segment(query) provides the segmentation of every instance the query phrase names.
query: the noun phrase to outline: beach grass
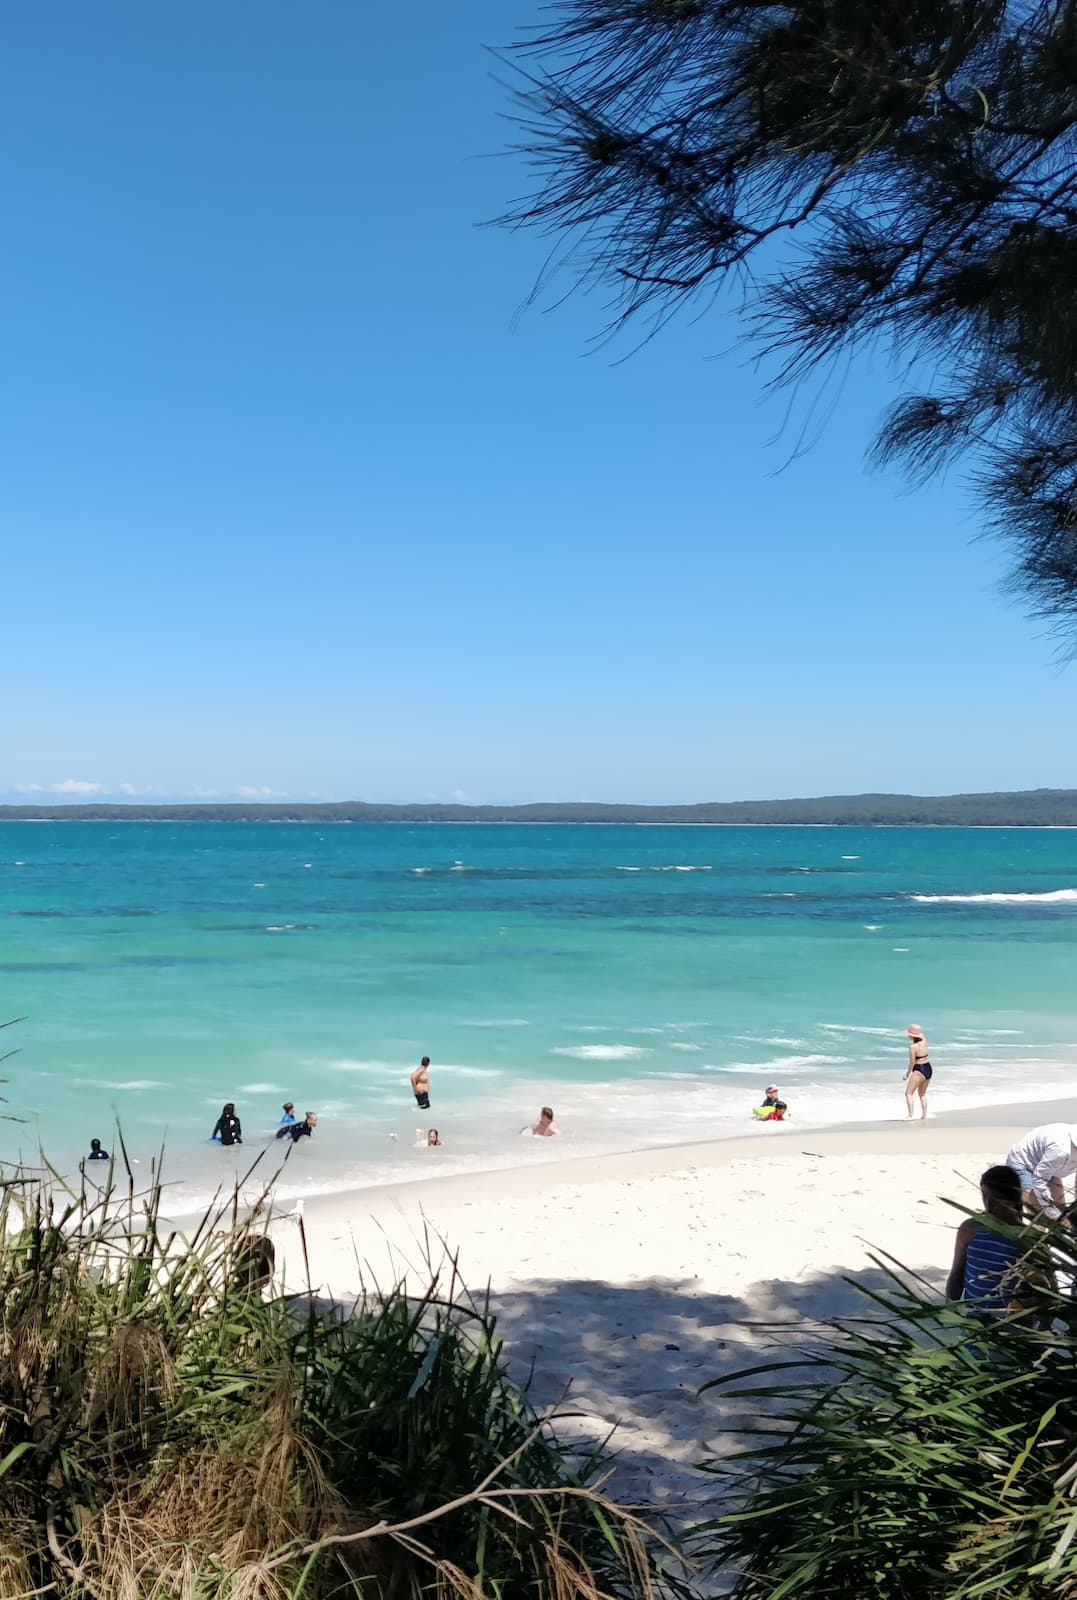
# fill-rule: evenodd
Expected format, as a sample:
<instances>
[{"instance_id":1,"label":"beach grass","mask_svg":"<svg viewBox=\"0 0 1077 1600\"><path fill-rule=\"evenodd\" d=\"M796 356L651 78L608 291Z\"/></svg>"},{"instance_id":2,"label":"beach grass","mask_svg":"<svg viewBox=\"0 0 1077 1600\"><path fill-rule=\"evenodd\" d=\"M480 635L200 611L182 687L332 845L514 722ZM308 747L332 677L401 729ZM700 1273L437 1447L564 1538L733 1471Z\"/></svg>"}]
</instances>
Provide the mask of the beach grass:
<instances>
[{"instance_id":1,"label":"beach grass","mask_svg":"<svg viewBox=\"0 0 1077 1600\"><path fill-rule=\"evenodd\" d=\"M265 1229L271 1196L247 1213L229 1196L185 1235L164 1222L159 1176L142 1191L123 1163L72 1190L51 1170L11 1169L0 1184L0 1593L8 1600L44 1593L65 1600L319 1600L348 1596L395 1600L421 1595L576 1600L646 1600L674 1584L662 1575L665 1548L642 1519L602 1493L607 1457L562 1442L556 1417L539 1417L507 1375L490 1307L468 1295L453 1266L435 1275L418 1298L399 1285L369 1288L347 1307L272 1290L273 1249Z\"/></svg>"},{"instance_id":2,"label":"beach grass","mask_svg":"<svg viewBox=\"0 0 1077 1600\"><path fill-rule=\"evenodd\" d=\"M733 1508L695 1531L688 1542L706 1570L724 1575L739 1600L868 1600L1066 1600L1077 1592L1077 1316L1071 1290L1077 1259L1073 1235L1056 1226L1037 1248L1039 1266L1023 1307L998 1322L976 1322L888 1259L874 1258L889 1276L889 1290L865 1293L863 1316L834 1319L809 1347L735 1374L721 1385L758 1414L754 1440L738 1455L704 1463L730 1490ZM1043 1274L1045 1248L1053 1261L1053 1275Z\"/></svg>"}]
</instances>

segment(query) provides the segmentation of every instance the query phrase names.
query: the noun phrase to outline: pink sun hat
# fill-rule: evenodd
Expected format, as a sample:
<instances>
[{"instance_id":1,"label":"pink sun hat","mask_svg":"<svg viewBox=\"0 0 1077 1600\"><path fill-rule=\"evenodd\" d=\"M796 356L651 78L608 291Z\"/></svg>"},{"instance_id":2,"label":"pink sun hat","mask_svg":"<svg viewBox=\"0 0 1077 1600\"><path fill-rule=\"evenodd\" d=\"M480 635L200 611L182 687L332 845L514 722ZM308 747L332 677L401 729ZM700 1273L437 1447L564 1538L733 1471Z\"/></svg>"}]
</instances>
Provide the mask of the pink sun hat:
<instances>
[{"instance_id":1,"label":"pink sun hat","mask_svg":"<svg viewBox=\"0 0 1077 1600\"><path fill-rule=\"evenodd\" d=\"M924 1036L924 1031L920 1025L916 1024L911 1024L905 1030L908 1037L912 1039L922 1039Z\"/></svg>"}]
</instances>

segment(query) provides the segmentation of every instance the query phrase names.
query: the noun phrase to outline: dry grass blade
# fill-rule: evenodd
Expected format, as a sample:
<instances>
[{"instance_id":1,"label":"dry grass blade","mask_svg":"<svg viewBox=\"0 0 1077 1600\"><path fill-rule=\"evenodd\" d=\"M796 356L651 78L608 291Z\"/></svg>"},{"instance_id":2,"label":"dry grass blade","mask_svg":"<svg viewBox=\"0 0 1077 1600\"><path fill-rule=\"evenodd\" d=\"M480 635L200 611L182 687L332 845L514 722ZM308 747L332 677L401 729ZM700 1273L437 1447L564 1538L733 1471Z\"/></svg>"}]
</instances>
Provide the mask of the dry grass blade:
<instances>
[{"instance_id":1,"label":"dry grass blade","mask_svg":"<svg viewBox=\"0 0 1077 1600\"><path fill-rule=\"evenodd\" d=\"M322 1305L313 1295L273 1296L273 1251L265 1231L271 1195L245 1213L234 1196L220 1197L186 1237L162 1221L160 1163L148 1185L138 1185L120 1137L118 1161L100 1191L72 1193L44 1166L0 1178L0 1595L53 1594L59 1600L415 1600L423 1592L467 1600L525 1590L536 1600L640 1600L676 1586L658 1575L661 1544L636 1513L616 1505L601 1489L602 1458L581 1461L556 1438L557 1415L538 1417L506 1376L490 1307L467 1296L454 1266L416 1299L399 1286L365 1292L347 1311Z\"/></svg>"}]
</instances>

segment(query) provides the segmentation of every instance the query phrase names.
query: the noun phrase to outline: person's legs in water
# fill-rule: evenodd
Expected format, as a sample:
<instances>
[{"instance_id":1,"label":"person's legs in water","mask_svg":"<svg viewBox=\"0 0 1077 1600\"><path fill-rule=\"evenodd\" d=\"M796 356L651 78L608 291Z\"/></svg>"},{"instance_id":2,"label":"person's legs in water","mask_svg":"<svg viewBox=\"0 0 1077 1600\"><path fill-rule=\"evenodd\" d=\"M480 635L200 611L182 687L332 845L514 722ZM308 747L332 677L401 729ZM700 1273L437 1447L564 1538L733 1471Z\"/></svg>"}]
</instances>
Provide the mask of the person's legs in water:
<instances>
[{"instance_id":1,"label":"person's legs in water","mask_svg":"<svg viewBox=\"0 0 1077 1600\"><path fill-rule=\"evenodd\" d=\"M907 1118L911 1120L914 1116L914 1107L918 1084L921 1080L921 1074L912 1071L905 1080L905 1096L907 1108Z\"/></svg>"}]
</instances>

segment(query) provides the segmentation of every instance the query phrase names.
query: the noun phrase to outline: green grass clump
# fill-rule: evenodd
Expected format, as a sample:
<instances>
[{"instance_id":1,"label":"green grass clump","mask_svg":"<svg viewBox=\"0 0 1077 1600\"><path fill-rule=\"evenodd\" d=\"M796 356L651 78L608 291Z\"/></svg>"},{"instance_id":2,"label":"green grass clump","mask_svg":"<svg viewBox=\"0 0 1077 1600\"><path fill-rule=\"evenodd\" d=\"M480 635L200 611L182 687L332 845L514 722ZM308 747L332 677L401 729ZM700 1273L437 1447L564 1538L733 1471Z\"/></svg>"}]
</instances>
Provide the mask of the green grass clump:
<instances>
[{"instance_id":1,"label":"green grass clump","mask_svg":"<svg viewBox=\"0 0 1077 1600\"><path fill-rule=\"evenodd\" d=\"M727 1478L734 1492L733 1510L694 1532L695 1554L709 1570L723 1573L738 1600L1068 1600L1077 1593L1077 1345L1074 1341L1075 1305L1069 1286L1077 1269L1077 1240L1056 1227L1035 1254L1050 1246L1058 1272L1057 1284L1037 1271L1024 1311L986 1326L913 1286L888 1268L892 1286L859 1318L835 1319L813 1348L793 1359L769 1362L723 1380L758 1409L757 1443L730 1459L705 1462L704 1469Z\"/></svg>"},{"instance_id":2,"label":"green grass clump","mask_svg":"<svg viewBox=\"0 0 1077 1600\"><path fill-rule=\"evenodd\" d=\"M465 1294L452 1268L417 1301L401 1288L369 1293L344 1312L308 1295L273 1296L264 1206L244 1220L235 1204L209 1214L188 1238L168 1231L161 1217L161 1185L68 1191L54 1176L21 1171L0 1183L0 1597L48 1594L58 1600L236 1600L404 1600L421 1595L506 1600L634 1600L658 1589L658 1546L640 1520L601 1495L602 1456L579 1459L533 1411L506 1374L492 1314Z\"/></svg>"}]
</instances>

